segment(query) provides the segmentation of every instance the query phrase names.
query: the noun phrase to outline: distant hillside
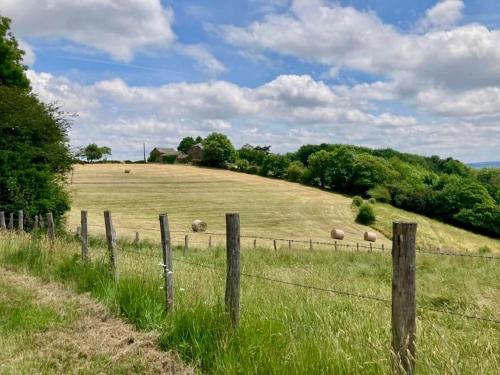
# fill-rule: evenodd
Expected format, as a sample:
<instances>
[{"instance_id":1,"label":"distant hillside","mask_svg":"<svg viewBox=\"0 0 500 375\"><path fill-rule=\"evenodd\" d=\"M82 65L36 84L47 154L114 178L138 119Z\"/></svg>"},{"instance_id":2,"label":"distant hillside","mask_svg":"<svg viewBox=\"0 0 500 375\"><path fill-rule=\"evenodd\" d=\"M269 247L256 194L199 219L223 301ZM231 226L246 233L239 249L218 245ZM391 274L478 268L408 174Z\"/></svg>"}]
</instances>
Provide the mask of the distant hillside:
<instances>
[{"instance_id":1,"label":"distant hillside","mask_svg":"<svg viewBox=\"0 0 500 375\"><path fill-rule=\"evenodd\" d=\"M484 162L470 163L468 164L470 167L478 169L485 168L500 168L500 161L486 161L488 162Z\"/></svg>"}]
</instances>

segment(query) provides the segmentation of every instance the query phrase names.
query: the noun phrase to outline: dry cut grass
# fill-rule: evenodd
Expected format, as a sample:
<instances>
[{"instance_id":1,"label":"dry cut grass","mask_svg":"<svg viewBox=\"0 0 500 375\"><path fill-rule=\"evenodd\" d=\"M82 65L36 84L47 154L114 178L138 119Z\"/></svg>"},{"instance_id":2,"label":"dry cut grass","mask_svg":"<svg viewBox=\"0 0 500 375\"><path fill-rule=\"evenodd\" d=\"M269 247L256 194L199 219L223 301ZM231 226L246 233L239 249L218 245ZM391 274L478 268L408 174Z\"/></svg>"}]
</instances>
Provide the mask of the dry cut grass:
<instances>
[{"instance_id":1,"label":"dry cut grass","mask_svg":"<svg viewBox=\"0 0 500 375\"><path fill-rule=\"evenodd\" d=\"M307 240L311 238L318 241L331 241L330 232L333 227L344 229L346 236L344 242L349 243L363 242L363 231L374 229L354 223L355 211L351 206L352 198L293 183L223 170L203 168L181 165L160 165L156 164L140 165L99 164L101 165L75 165L72 189L73 205L67 222L73 231L79 224L81 209L89 210L90 232L98 234L103 234L103 210L110 208L118 234L131 237L137 229L143 238L158 239L158 213L168 212L172 231L190 231L190 224L195 218L207 221L210 232L225 232L225 212L239 212L241 217L242 234ZM393 219L416 220L419 224L418 245L427 247L477 251L479 247L485 245L495 252L500 252L500 241L468 232L434 220L385 205L376 204L377 222L374 226L379 236L378 244L390 245L389 238ZM174 242L180 243L183 235L174 233ZM125 174L124 169L129 169L131 173Z\"/></svg>"}]
</instances>

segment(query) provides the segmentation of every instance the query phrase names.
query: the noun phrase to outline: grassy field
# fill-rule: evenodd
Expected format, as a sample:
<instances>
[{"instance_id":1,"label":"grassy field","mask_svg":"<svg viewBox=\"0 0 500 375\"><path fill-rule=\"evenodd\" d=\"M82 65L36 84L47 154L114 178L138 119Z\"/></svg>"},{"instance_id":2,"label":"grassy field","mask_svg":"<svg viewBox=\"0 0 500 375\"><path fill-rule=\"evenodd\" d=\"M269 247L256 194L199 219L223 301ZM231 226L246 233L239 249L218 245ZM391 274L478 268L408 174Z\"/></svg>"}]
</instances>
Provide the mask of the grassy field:
<instances>
[{"instance_id":1,"label":"grassy field","mask_svg":"<svg viewBox=\"0 0 500 375\"><path fill-rule=\"evenodd\" d=\"M351 206L351 198L298 184L228 171L179 165L132 165L102 164L98 165L76 165L71 184L73 203L67 222L73 231L79 225L81 208L89 210L90 233L103 233L103 210L108 209L112 210L114 223L119 235L132 236L137 229L143 238L158 239L158 213L168 212L172 231L190 231L190 224L195 219L205 219L211 232L225 232L225 212L239 212L241 217L242 234L307 240L311 238L318 241L329 241L331 228L342 228L346 232L345 243L363 242L363 232L373 229L354 223L355 211ZM379 232L378 244L389 246L393 220L410 220L419 222L417 243L421 247L440 248L464 251L477 251L479 247L486 245L494 252L500 253L500 241L476 234L383 204L376 204L377 221L373 227ZM184 235L173 233L175 243L180 243ZM260 246L271 246L271 242L260 241ZM129 169L131 173L125 174L124 169Z\"/></svg>"},{"instance_id":2,"label":"grassy field","mask_svg":"<svg viewBox=\"0 0 500 375\"><path fill-rule=\"evenodd\" d=\"M81 374L112 373L119 374L134 373L153 374L169 372L176 373L192 373L192 369L183 365L181 361L170 353L161 352L150 345L155 338L150 334L139 333L131 326L112 316L107 309L83 295L77 295L58 284L41 282L37 279L1 268L0 273L0 374L33 374L76 373Z\"/></svg>"},{"instance_id":3,"label":"grassy field","mask_svg":"<svg viewBox=\"0 0 500 375\"><path fill-rule=\"evenodd\" d=\"M175 312L171 314L164 313L164 297L158 247L145 244L136 247L125 241L119 242L120 284L112 283L104 242L96 238L91 241L92 264L86 265L79 260L79 243L74 240L61 240L51 247L45 240L33 240L28 236L0 235L0 262L20 272L30 272L48 281L63 281L79 292L88 292L106 304L116 313L143 330L157 332L159 338L156 344L165 349L178 351L182 359L206 373L228 374L251 373L294 374L332 373L345 374L356 373L385 374L390 372L390 303L291 286L249 277L242 277L241 326L235 333L230 329L223 305L225 254L224 248L191 249L184 258L181 248L174 250ZM424 374L491 374L500 372L500 325L427 310L429 308L493 319L500 319L500 270L497 260L419 254L417 258L417 293L418 309L417 336L417 372ZM369 253L291 250L279 252L259 249L242 251L242 272L286 281L349 292L390 300L391 286L391 260L387 253Z\"/></svg>"}]
</instances>

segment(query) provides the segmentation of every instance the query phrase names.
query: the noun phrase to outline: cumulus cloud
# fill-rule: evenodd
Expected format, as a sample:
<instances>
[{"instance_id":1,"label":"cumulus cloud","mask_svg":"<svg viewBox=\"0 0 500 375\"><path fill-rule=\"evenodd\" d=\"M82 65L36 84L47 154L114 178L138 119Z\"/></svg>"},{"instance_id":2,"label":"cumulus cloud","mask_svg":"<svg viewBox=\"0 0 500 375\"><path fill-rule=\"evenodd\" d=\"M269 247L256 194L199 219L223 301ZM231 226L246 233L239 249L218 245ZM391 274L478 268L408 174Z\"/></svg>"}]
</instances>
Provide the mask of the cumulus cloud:
<instances>
[{"instance_id":1,"label":"cumulus cloud","mask_svg":"<svg viewBox=\"0 0 500 375\"><path fill-rule=\"evenodd\" d=\"M491 155L500 145L500 141L491 138L492 134L499 134L499 129L492 131L494 119L483 120L482 130L475 129L473 134L468 134L474 123L465 121L459 124L445 119L439 122L423 122L414 117L380 109L376 103L387 98L388 87L383 83L365 84L352 87L327 85L306 75L281 75L271 81L254 88L243 87L226 81L215 81L199 83L170 83L158 87L132 86L119 79L100 81L87 85L73 83L62 77L30 71L29 75L35 91L46 101L58 101L65 109L80 113L71 131L72 144L76 146L105 140L113 149L115 158L132 158L141 156L143 141L150 146L176 146L181 138L187 135L205 135L213 130L227 133L238 146L247 143L272 143L274 151L288 151L308 142L327 142L354 143L368 146L393 147L408 151L467 157L474 154ZM478 142L471 145L471 138Z\"/></svg>"},{"instance_id":2,"label":"cumulus cloud","mask_svg":"<svg viewBox=\"0 0 500 375\"><path fill-rule=\"evenodd\" d=\"M456 24L456 22L462 18L462 12L465 7L463 0L441 0L433 7L427 10L424 17L419 21L418 25L420 29L424 30L444 28L452 26Z\"/></svg>"},{"instance_id":3,"label":"cumulus cloud","mask_svg":"<svg viewBox=\"0 0 500 375\"><path fill-rule=\"evenodd\" d=\"M180 53L190 57L196 61L200 69L208 73L213 74L219 74L225 71L226 67L204 46L200 45L192 45L178 44L177 49Z\"/></svg>"},{"instance_id":4,"label":"cumulus cloud","mask_svg":"<svg viewBox=\"0 0 500 375\"><path fill-rule=\"evenodd\" d=\"M50 39L62 39L84 45L107 53L114 59L124 61L130 61L138 50L152 46L168 46L174 41L175 37L171 27L173 16L171 9L163 7L160 0L107 0L103 1L89 0L68 1L64 0L0 0L0 8L3 14L13 19L13 28L16 34L25 37L40 37Z\"/></svg>"}]
</instances>

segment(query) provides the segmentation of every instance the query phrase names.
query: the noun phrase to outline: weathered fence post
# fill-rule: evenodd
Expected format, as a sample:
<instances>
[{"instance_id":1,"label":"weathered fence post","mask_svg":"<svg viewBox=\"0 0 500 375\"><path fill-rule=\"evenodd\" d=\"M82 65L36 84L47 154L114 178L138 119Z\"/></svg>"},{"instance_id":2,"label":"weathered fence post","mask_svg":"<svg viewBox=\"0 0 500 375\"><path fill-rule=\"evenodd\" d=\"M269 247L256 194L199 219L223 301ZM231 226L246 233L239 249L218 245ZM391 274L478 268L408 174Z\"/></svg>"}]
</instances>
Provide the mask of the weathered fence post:
<instances>
[{"instance_id":1,"label":"weathered fence post","mask_svg":"<svg viewBox=\"0 0 500 375\"><path fill-rule=\"evenodd\" d=\"M253 244L253 249L256 249L257 239L254 239Z\"/></svg>"},{"instance_id":2,"label":"weathered fence post","mask_svg":"<svg viewBox=\"0 0 500 375\"><path fill-rule=\"evenodd\" d=\"M88 213L86 210L82 210L81 213L81 225L80 230L81 248L81 252L82 260L85 262L89 262L90 258L89 259L88 242Z\"/></svg>"},{"instance_id":3,"label":"weathered fence post","mask_svg":"<svg viewBox=\"0 0 500 375\"><path fill-rule=\"evenodd\" d=\"M372 244L370 241L369 246L369 251L372 252Z\"/></svg>"},{"instance_id":4,"label":"weathered fence post","mask_svg":"<svg viewBox=\"0 0 500 375\"><path fill-rule=\"evenodd\" d=\"M359 251L359 243L356 243L356 251Z\"/></svg>"},{"instance_id":5,"label":"weathered fence post","mask_svg":"<svg viewBox=\"0 0 500 375\"><path fill-rule=\"evenodd\" d=\"M292 240L290 240L288 241L289 249L292 249Z\"/></svg>"},{"instance_id":6,"label":"weathered fence post","mask_svg":"<svg viewBox=\"0 0 500 375\"><path fill-rule=\"evenodd\" d=\"M44 227L44 220L43 215L40 214L39 217L39 225L40 229L43 229Z\"/></svg>"},{"instance_id":7,"label":"weathered fence post","mask_svg":"<svg viewBox=\"0 0 500 375\"><path fill-rule=\"evenodd\" d=\"M11 213L9 215L9 221L8 228L9 230L13 230L14 228L14 215L15 214Z\"/></svg>"},{"instance_id":8,"label":"weathered fence post","mask_svg":"<svg viewBox=\"0 0 500 375\"><path fill-rule=\"evenodd\" d=\"M212 236L211 235L209 236L208 247L211 248L212 246Z\"/></svg>"},{"instance_id":9,"label":"weathered fence post","mask_svg":"<svg viewBox=\"0 0 500 375\"><path fill-rule=\"evenodd\" d=\"M24 214L22 210L19 210L18 213L18 230L19 232L23 232L24 230Z\"/></svg>"},{"instance_id":10,"label":"weathered fence post","mask_svg":"<svg viewBox=\"0 0 500 375\"><path fill-rule=\"evenodd\" d=\"M416 336L416 296L415 273L415 248L417 223L393 222L393 229L392 258L393 271L392 288L392 346L394 354L394 368L397 373L414 374L415 368L415 360L416 348L415 344Z\"/></svg>"},{"instance_id":11,"label":"weathered fence post","mask_svg":"<svg viewBox=\"0 0 500 375\"><path fill-rule=\"evenodd\" d=\"M337 251L337 241L334 241L334 250Z\"/></svg>"},{"instance_id":12,"label":"weathered fence post","mask_svg":"<svg viewBox=\"0 0 500 375\"><path fill-rule=\"evenodd\" d=\"M5 211L4 213L4 211L0 211L0 230L6 230Z\"/></svg>"},{"instance_id":13,"label":"weathered fence post","mask_svg":"<svg viewBox=\"0 0 500 375\"><path fill-rule=\"evenodd\" d=\"M35 215L34 220L33 227L33 231L37 231L39 227L39 216L37 215Z\"/></svg>"},{"instance_id":14,"label":"weathered fence post","mask_svg":"<svg viewBox=\"0 0 500 375\"><path fill-rule=\"evenodd\" d=\"M47 234L50 241L54 241L55 239L55 227L53 218L53 214L50 212L46 214L47 224Z\"/></svg>"},{"instance_id":15,"label":"weathered fence post","mask_svg":"<svg viewBox=\"0 0 500 375\"><path fill-rule=\"evenodd\" d=\"M183 256L186 256L189 244L189 238L187 234L186 234L184 239L184 243Z\"/></svg>"},{"instance_id":16,"label":"weathered fence post","mask_svg":"<svg viewBox=\"0 0 500 375\"><path fill-rule=\"evenodd\" d=\"M135 237L133 243L136 247L137 246L140 244L140 237L139 232L136 231L135 233Z\"/></svg>"},{"instance_id":17,"label":"weathered fence post","mask_svg":"<svg viewBox=\"0 0 500 375\"><path fill-rule=\"evenodd\" d=\"M116 234L113 227L112 220L111 212L107 209L104 213L106 236L110 258L110 262L115 282L119 282L119 275L117 263L118 263L117 257L116 242Z\"/></svg>"},{"instance_id":18,"label":"weathered fence post","mask_svg":"<svg viewBox=\"0 0 500 375\"><path fill-rule=\"evenodd\" d=\"M166 312L173 311L174 305L173 273L172 261L170 233L169 228L168 218L167 214L163 214L159 216L163 259L164 276L165 284L164 286L166 302Z\"/></svg>"},{"instance_id":19,"label":"weathered fence post","mask_svg":"<svg viewBox=\"0 0 500 375\"><path fill-rule=\"evenodd\" d=\"M273 244L274 250L277 250L277 241L275 240L273 240Z\"/></svg>"},{"instance_id":20,"label":"weathered fence post","mask_svg":"<svg viewBox=\"0 0 500 375\"><path fill-rule=\"evenodd\" d=\"M313 243L312 239L310 239L309 244L310 250L313 250Z\"/></svg>"},{"instance_id":21,"label":"weathered fence post","mask_svg":"<svg viewBox=\"0 0 500 375\"><path fill-rule=\"evenodd\" d=\"M240 312L240 219L238 213L228 213L226 216L226 240L227 262L227 272L225 298L226 308L229 314L233 328L237 328L239 324Z\"/></svg>"},{"instance_id":22,"label":"weathered fence post","mask_svg":"<svg viewBox=\"0 0 500 375\"><path fill-rule=\"evenodd\" d=\"M383 253L385 250L384 244L382 242L381 249Z\"/></svg>"}]
</instances>

